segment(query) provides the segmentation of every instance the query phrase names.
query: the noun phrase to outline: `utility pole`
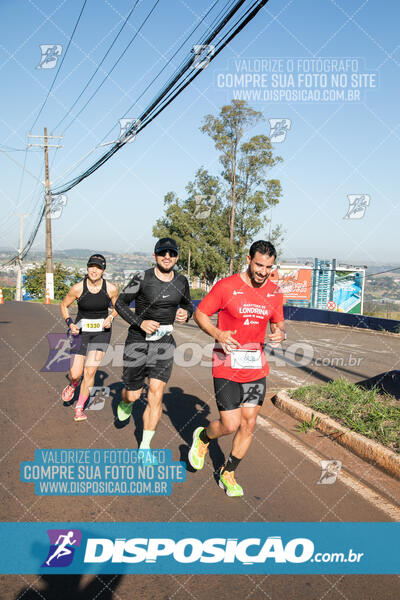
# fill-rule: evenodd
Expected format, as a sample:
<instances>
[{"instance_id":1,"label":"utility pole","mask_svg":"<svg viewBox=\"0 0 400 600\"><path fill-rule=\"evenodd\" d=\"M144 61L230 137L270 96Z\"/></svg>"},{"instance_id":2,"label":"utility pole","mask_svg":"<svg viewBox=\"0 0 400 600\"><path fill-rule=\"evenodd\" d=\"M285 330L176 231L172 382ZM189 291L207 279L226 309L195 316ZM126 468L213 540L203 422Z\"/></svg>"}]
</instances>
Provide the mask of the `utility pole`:
<instances>
[{"instance_id":1,"label":"utility pole","mask_svg":"<svg viewBox=\"0 0 400 600\"><path fill-rule=\"evenodd\" d=\"M22 259L23 237L23 228L24 216L28 216L25 214L21 214L20 230L19 251L17 262L17 279L16 288L15 301L22 301Z\"/></svg>"},{"instance_id":2,"label":"utility pole","mask_svg":"<svg viewBox=\"0 0 400 600\"><path fill-rule=\"evenodd\" d=\"M44 149L45 175L45 180L44 184L45 188L45 206L46 228L46 280L45 285L46 291L48 290L50 299L54 300L54 284L53 267L52 244L51 211L51 206L50 179L48 159L48 148L61 148L61 145L48 145L48 139L62 139L64 136L48 136L46 126L44 129L44 136L34 136L29 134L28 137L35 138L43 138L43 144L29 144L27 148L37 146Z\"/></svg>"},{"instance_id":3,"label":"utility pole","mask_svg":"<svg viewBox=\"0 0 400 600\"><path fill-rule=\"evenodd\" d=\"M50 181L49 176L48 153L48 146L47 129L45 126L44 131L44 149L45 171L45 188L46 210L45 214L46 220L46 290L49 290L50 299L54 300L54 286L53 267L52 244L51 215Z\"/></svg>"}]
</instances>

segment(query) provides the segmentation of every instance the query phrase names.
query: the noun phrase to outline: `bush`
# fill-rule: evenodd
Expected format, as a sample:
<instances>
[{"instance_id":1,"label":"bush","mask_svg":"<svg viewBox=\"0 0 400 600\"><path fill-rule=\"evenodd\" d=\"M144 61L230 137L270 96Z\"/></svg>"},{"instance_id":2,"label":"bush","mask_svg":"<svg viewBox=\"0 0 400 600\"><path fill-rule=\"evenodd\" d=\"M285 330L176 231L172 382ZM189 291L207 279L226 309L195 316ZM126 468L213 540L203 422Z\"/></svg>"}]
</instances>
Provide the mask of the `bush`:
<instances>
[{"instance_id":1,"label":"bush","mask_svg":"<svg viewBox=\"0 0 400 600\"><path fill-rule=\"evenodd\" d=\"M72 273L60 263L56 263L54 267L54 300L61 300L65 297L70 287L83 278L80 273L76 270ZM43 263L32 268L25 275L25 282L24 286L27 292L34 298L41 300L45 298L46 289L45 286L45 278L46 266L44 261Z\"/></svg>"},{"instance_id":2,"label":"bush","mask_svg":"<svg viewBox=\"0 0 400 600\"><path fill-rule=\"evenodd\" d=\"M198 288L195 289L191 288L190 291L192 300L201 300L207 293L205 290Z\"/></svg>"},{"instance_id":3,"label":"bush","mask_svg":"<svg viewBox=\"0 0 400 600\"><path fill-rule=\"evenodd\" d=\"M2 287L2 290L4 301L10 301L15 300L16 287Z\"/></svg>"}]
</instances>

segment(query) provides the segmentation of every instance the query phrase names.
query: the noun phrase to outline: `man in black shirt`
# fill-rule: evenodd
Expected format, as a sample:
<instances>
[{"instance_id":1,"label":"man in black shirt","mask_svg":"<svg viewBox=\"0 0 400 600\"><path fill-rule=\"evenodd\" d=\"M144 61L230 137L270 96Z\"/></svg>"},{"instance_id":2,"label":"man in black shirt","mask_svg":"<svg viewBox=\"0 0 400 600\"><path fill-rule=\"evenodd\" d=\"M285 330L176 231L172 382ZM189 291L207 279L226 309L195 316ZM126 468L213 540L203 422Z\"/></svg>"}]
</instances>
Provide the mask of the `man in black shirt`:
<instances>
[{"instance_id":1,"label":"man in black shirt","mask_svg":"<svg viewBox=\"0 0 400 600\"><path fill-rule=\"evenodd\" d=\"M181 323L188 321L193 312L188 281L185 276L177 274L174 268L178 259L178 248L174 239L162 237L155 245L154 255L156 266L145 271L135 273L128 285L120 295L114 307L122 318L128 322L130 326L125 344L123 360L123 384L122 400L118 406L118 419L122 421L128 419L131 414L133 402L140 398L145 378L149 377L148 400L143 416L143 437L139 449L150 449L150 443L162 414L162 401L164 390L172 372L175 341L172 335L174 321ZM129 309L129 305L135 298L135 313Z\"/></svg>"}]
</instances>

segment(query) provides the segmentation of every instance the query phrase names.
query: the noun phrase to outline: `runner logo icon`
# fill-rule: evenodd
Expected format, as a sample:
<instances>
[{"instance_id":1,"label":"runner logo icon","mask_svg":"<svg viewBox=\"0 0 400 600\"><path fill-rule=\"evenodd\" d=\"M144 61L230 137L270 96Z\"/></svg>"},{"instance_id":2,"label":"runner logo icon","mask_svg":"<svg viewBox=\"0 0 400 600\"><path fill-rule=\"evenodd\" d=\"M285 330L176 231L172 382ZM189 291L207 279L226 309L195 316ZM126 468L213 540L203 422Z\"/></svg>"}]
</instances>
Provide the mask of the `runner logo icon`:
<instances>
[{"instance_id":1,"label":"runner logo icon","mask_svg":"<svg viewBox=\"0 0 400 600\"><path fill-rule=\"evenodd\" d=\"M361 219L364 217L366 210L370 204L370 195L366 194L349 194L347 196L349 204L348 210L346 214L343 218L346 219Z\"/></svg>"},{"instance_id":2,"label":"runner logo icon","mask_svg":"<svg viewBox=\"0 0 400 600\"><path fill-rule=\"evenodd\" d=\"M75 547L81 546L82 534L81 530L55 529L47 530L50 543L50 545L47 557L41 567L67 567L72 563L75 551Z\"/></svg>"},{"instance_id":3,"label":"runner logo icon","mask_svg":"<svg viewBox=\"0 0 400 600\"><path fill-rule=\"evenodd\" d=\"M39 65L37 65L36 69L50 69L54 68L57 64L58 59L61 55L63 49L62 45L54 44L41 44L40 47L41 53L41 57Z\"/></svg>"},{"instance_id":4,"label":"runner logo icon","mask_svg":"<svg viewBox=\"0 0 400 600\"><path fill-rule=\"evenodd\" d=\"M70 361L70 347L71 341L67 334L61 333L51 333L46 336L49 343L49 354L46 363L41 370L43 372L64 372L69 369ZM73 340L76 347L81 344L80 338Z\"/></svg>"},{"instance_id":5,"label":"runner logo icon","mask_svg":"<svg viewBox=\"0 0 400 600\"><path fill-rule=\"evenodd\" d=\"M269 135L271 142L278 143L283 142L286 138L287 133L291 128L291 120L286 118L280 119L272 118L274 119L269 119L270 129L270 135Z\"/></svg>"}]
</instances>

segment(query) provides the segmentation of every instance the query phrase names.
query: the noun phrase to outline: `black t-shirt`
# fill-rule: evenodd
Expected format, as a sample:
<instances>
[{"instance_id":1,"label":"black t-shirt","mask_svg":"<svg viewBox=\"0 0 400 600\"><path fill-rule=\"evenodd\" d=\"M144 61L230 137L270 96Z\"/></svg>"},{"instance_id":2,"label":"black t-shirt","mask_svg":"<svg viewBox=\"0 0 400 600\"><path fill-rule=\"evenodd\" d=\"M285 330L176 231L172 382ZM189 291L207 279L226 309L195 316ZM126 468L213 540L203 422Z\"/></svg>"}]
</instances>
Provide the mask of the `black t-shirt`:
<instances>
[{"instance_id":1,"label":"black t-shirt","mask_svg":"<svg viewBox=\"0 0 400 600\"><path fill-rule=\"evenodd\" d=\"M144 339L147 334L139 327L144 320L153 320L158 322L162 325L169 325L174 323L178 306L186 310L190 319L194 309L191 301L188 281L185 276L178 274L174 271L174 278L168 282L161 281L155 274L154 267L145 271L135 273L130 281L118 298L115 308L122 318L131 325L129 329L130 335L137 338ZM135 313L129 309L129 305L135 298Z\"/></svg>"}]
</instances>

